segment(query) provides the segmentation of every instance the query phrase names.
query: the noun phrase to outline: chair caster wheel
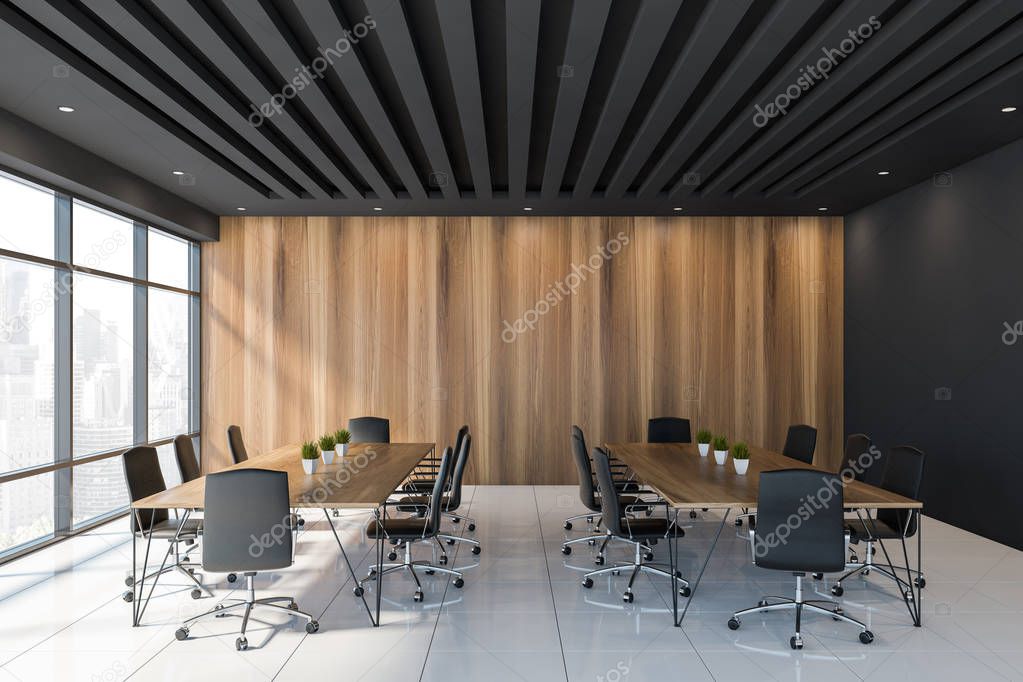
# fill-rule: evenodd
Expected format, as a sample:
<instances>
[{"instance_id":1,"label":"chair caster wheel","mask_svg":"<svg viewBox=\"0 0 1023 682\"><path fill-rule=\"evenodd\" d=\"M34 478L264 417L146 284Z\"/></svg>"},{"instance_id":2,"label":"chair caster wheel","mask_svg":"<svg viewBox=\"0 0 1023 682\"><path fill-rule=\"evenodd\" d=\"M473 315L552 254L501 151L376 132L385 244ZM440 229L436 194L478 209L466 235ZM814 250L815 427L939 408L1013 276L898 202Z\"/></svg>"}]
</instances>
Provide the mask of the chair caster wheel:
<instances>
[{"instance_id":1,"label":"chair caster wheel","mask_svg":"<svg viewBox=\"0 0 1023 682\"><path fill-rule=\"evenodd\" d=\"M394 552L389 552L387 556L388 560L392 561L396 560L397 556L398 555Z\"/></svg>"},{"instance_id":2,"label":"chair caster wheel","mask_svg":"<svg viewBox=\"0 0 1023 682\"><path fill-rule=\"evenodd\" d=\"M823 573L817 572L813 573L812 574L812 578L815 580L822 580L823 578Z\"/></svg>"},{"instance_id":3,"label":"chair caster wheel","mask_svg":"<svg viewBox=\"0 0 1023 682\"><path fill-rule=\"evenodd\" d=\"M605 559L602 555L598 555L594 560L594 563L599 566L604 564L605 563Z\"/></svg>"},{"instance_id":4,"label":"chair caster wheel","mask_svg":"<svg viewBox=\"0 0 1023 682\"><path fill-rule=\"evenodd\" d=\"M832 587L831 592L834 596L841 597L844 593L844 588L839 584L837 584Z\"/></svg>"},{"instance_id":5,"label":"chair caster wheel","mask_svg":"<svg viewBox=\"0 0 1023 682\"><path fill-rule=\"evenodd\" d=\"M125 591L122 595L122 599L127 603L131 603L134 599L134 595L133 591Z\"/></svg>"},{"instance_id":6,"label":"chair caster wheel","mask_svg":"<svg viewBox=\"0 0 1023 682\"><path fill-rule=\"evenodd\" d=\"M596 545L596 541L595 539L591 539L587 541L587 544L592 547Z\"/></svg>"},{"instance_id":7,"label":"chair caster wheel","mask_svg":"<svg viewBox=\"0 0 1023 682\"><path fill-rule=\"evenodd\" d=\"M925 577L921 576L914 579L914 583L918 588L923 589L926 584Z\"/></svg>"},{"instance_id":8,"label":"chair caster wheel","mask_svg":"<svg viewBox=\"0 0 1023 682\"><path fill-rule=\"evenodd\" d=\"M593 584L593 580L591 578L587 578L582 581L582 586L587 589L588 589L592 588Z\"/></svg>"},{"instance_id":9,"label":"chair caster wheel","mask_svg":"<svg viewBox=\"0 0 1023 682\"><path fill-rule=\"evenodd\" d=\"M868 630L859 633L859 639L861 643L866 644L871 644L874 640L874 636L872 632Z\"/></svg>"},{"instance_id":10,"label":"chair caster wheel","mask_svg":"<svg viewBox=\"0 0 1023 682\"><path fill-rule=\"evenodd\" d=\"M304 527L305 523L305 519L300 517L298 520L298 526L300 527Z\"/></svg>"},{"instance_id":11,"label":"chair caster wheel","mask_svg":"<svg viewBox=\"0 0 1023 682\"><path fill-rule=\"evenodd\" d=\"M453 517L451 520L453 524L458 524L460 521L460 519L456 517Z\"/></svg>"},{"instance_id":12,"label":"chair caster wheel","mask_svg":"<svg viewBox=\"0 0 1023 682\"><path fill-rule=\"evenodd\" d=\"M229 573L227 577L227 581L230 583L233 583L237 581L237 574L233 573Z\"/></svg>"},{"instance_id":13,"label":"chair caster wheel","mask_svg":"<svg viewBox=\"0 0 1023 682\"><path fill-rule=\"evenodd\" d=\"M425 572L428 575L433 575L437 572L435 570L431 569L426 569Z\"/></svg>"},{"instance_id":14,"label":"chair caster wheel","mask_svg":"<svg viewBox=\"0 0 1023 682\"><path fill-rule=\"evenodd\" d=\"M189 635L189 629L183 627L176 630L175 634L175 638L179 641L183 641L187 639Z\"/></svg>"},{"instance_id":15,"label":"chair caster wheel","mask_svg":"<svg viewBox=\"0 0 1023 682\"><path fill-rule=\"evenodd\" d=\"M474 523L469 523L467 527L468 531L472 532L476 530L476 524Z\"/></svg>"},{"instance_id":16,"label":"chair caster wheel","mask_svg":"<svg viewBox=\"0 0 1023 682\"><path fill-rule=\"evenodd\" d=\"M634 601L634 597L633 593L629 592L627 592L623 594L623 601L626 603L633 603Z\"/></svg>"},{"instance_id":17,"label":"chair caster wheel","mask_svg":"<svg viewBox=\"0 0 1023 682\"><path fill-rule=\"evenodd\" d=\"M643 556L644 560L647 561L653 561L655 555L651 552L646 552Z\"/></svg>"},{"instance_id":18,"label":"chair caster wheel","mask_svg":"<svg viewBox=\"0 0 1023 682\"><path fill-rule=\"evenodd\" d=\"M439 563L445 566L448 562L448 558L446 554L442 554L439 558Z\"/></svg>"},{"instance_id":19,"label":"chair caster wheel","mask_svg":"<svg viewBox=\"0 0 1023 682\"><path fill-rule=\"evenodd\" d=\"M134 583L134 582L131 576L129 575L124 579L124 583L126 587L132 587Z\"/></svg>"},{"instance_id":20,"label":"chair caster wheel","mask_svg":"<svg viewBox=\"0 0 1023 682\"><path fill-rule=\"evenodd\" d=\"M287 607L291 610L298 610L298 606L296 602L292 601Z\"/></svg>"},{"instance_id":21,"label":"chair caster wheel","mask_svg":"<svg viewBox=\"0 0 1023 682\"><path fill-rule=\"evenodd\" d=\"M728 620L727 624L729 628L734 631L739 629L741 624L740 620L734 617Z\"/></svg>"},{"instance_id":22,"label":"chair caster wheel","mask_svg":"<svg viewBox=\"0 0 1023 682\"><path fill-rule=\"evenodd\" d=\"M456 578L453 582L454 587L461 589L464 585L464 579L462 578Z\"/></svg>"},{"instance_id":23,"label":"chair caster wheel","mask_svg":"<svg viewBox=\"0 0 1023 682\"><path fill-rule=\"evenodd\" d=\"M481 552L481 546L479 545L474 545L471 551L473 555L479 555Z\"/></svg>"},{"instance_id":24,"label":"chair caster wheel","mask_svg":"<svg viewBox=\"0 0 1023 682\"><path fill-rule=\"evenodd\" d=\"M197 600L201 598L202 596L202 592L200 589L196 588L191 591L190 595L192 599Z\"/></svg>"},{"instance_id":25,"label":"chair caster wheel","mask_svg":"<svg viewBox=\"0 0 1023 682\"><path fill-rule=\"evenodd\" d=\"M737 527L741 527L743 524L743 520L740 518L736 518L733 524Z\"/></svg>"},{"instance_id":26,"label":"chair caster wheel","mask_svg":"<svg viewBox=\"0 0 1023 682\"><path fill-rule=\"evenodd\" d=\"M419 591L418 591L414 594L413 598L414 602L422 602L424 598L424 596L423 592Z\"/></svg>"},{"instance_id":27,"label":"chair caster wheel","mask_svg":"<svg viewBox=\"0 0 1023 682\"><path fill-rule=\"evenodd\" d=\"M802 639L795 636L790 638L790 647L794 650L801 650L803 647L803 643Z\"/></svg>"},{"instance_id":28,"label":"chair caster wheel","mask_svg":"<svg viewBox=\"0 0 1023 682\"><path fill-rule=\"evenodd\" d=\"M691 596L691 588L687 586L679 589L679 595L683 597L687 598Z\"/></svg>"},{"instance_id":29,"label":"chair caster wheel","mask_svg":"<svg viewBox=\"0 0 1023 682\"><path fill-rule=\"evenodd\" d=\"M591 516L587 516L586 519L587 524L592 524L593 522L593 517Z\"/></svg>"},{"instance_id":30,"label":"chair caster wheel","mask_svg":"<svg viewBox=\"0 0 1023 682\"><path fill-rule=\"evenodd\" d=\"M448 545L453 545L455 544L455 540L453 539L447 539L447 541L446 541Z\"/></svg>"},{"instance_id":31,"label":"chair caster wheel","mask_svg":"<svg viewBox=\"0 0 1023 682\"><path fill-rule=\"evenodd\" d=\"M362 597L364 593L364 588L360 586L356 586L353 590L353 592L354 596L358 597Z\"/></svg>"},{"instance_id":32,"label":"chair caster wheel","mask_svg":"<svg viewBox=\"0 0 1023 682\"><path fill-rule=\"evenodd\" d=\"M690 518L693 519L697 518L697 512L694 510L690 510L689 515Z\"/></svg>"},{"instance_id":33,"label":"chair caster wheel","mask_svg":"<svg viewBox=\"0 0 1023 682\"><path fill-rule=\"evenodd\" d=\"M241 651L247 650L248 646L247 638L242 637L237 638L235 644L236 646L236 650Z\"/></svg>"},{"instance_id":34,"label":"chair caster wheel","mask_svg":"<svg viewBox=\"0 0 1023 682\"><path fill-rule=\"evenodd\" d=\"M562 554L567 556L571 554L572 550L570 546L563 546L561 552L562 550Z\"/></svg>"},{"instance_id":35,"label":"chair caster wheel","mask_svg":"<svg viewBox=\"0 0 1023 682\"><path fill-rule=\"evenodd\" d=\"M766 607L770 604L769 603L766 599L761 599L763 600L758 601L757 606L760 608Z\"/></svg>"},{"instance_id":36,"label":"chair caster wheel","mask_svg":"<svg viewBox=\"0 0 1023 682\"><path fill-rule=\"evenodd\" d=\"M572 530L573 524L570 522L566 521L563 526L565 530Z\"/></svg>"},{"instance_id":37,"label":"chair caster wheel","mask_svg":"<svg viewBox=\"0 0 1023 682\"><path fill-rule=\"evenodd\" d=\"M859 563L858 557L855 553L851 553L849 559L849 563Z\"/></svg>"},{"instance_id":38,"label":"chair caster wheel","mask_svg":"<svg viewBox=\"0 0 1023 682\"><path fill-rule=\"evenodd\" d=\"M648 508L645 511L645 515L646 517L650 517L651 516L653 512L652 509Z\"/></svg>"},{"instance_id":39,"label":"chair caster wheel","mask_svg":"<svg viewBox=\"0 0 1023 682\"><path fill-rule=\"evenodd\" d=\"M309 634L313 634L319 631L319 626L318 621L313 620L305 624L305 631Z\"/></svg>"}]
</instances>

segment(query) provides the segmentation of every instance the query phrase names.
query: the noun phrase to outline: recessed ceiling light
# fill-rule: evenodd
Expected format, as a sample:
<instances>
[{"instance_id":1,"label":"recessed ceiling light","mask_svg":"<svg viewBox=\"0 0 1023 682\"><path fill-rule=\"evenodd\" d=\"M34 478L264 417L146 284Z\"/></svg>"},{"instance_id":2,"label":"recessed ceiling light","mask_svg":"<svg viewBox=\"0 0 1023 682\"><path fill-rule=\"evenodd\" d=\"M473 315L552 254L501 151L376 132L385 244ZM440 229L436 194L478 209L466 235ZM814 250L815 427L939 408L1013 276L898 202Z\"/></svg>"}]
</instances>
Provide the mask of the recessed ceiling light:
<instances>
[{"instance_id":1,"label":"recessed ceiling light","mask_svg":"<svg viewBox=\"0 0 1023 682\"><path fill-rule=\"evenodd\" d=\"M1006 106L1001 109L1001 112L1006 113L1010 113L1016 111L1017 108L1014 106Z\"/></svg>"},{"instance_id":2,"label":"recessed ceiling light","mask_svg":"<svg viewBox=\"0 0 1023 682\"><path fill-rule=\"evenodd\" d=\"M821 211L826 211L829 209L826 207L820 207L816 210Z\"/></svg>"},{"instance_id":3,"label":"recessed ceiling light","mask_svg":"<svg viewBox=\"0 0 1023 682\"><path fill-rule=\"evenodd\" d=\"M674 211L678 212L683 210L682 207L674 207L673 210Z\"/></svg>"},{"instance_id":4,"label":"recessed ceiling light","mask_svg":"<svg viewBox=\"0 0 1023 682\"><path fill-rule=\"evenodd\" d=\"M378 212L383 210L382 207L373 207L373 210Z\"/></svg>"},{"instance_id":5,"label":"recessed ceiling light","mask_svg":"<svg viewBox=\"0 0 1023 682\"><path fill-rule=\"evenodd\" d=\"M237 210L240 211L244 211L248 210L244 207L237 207L236 211Z\"/></svg>"},{"instance_id":6,"label":"recessed ceiling light","mask_svg":"<svg viewBox=\"0 0 1023 682\"><path fill-rule=\"evenodd\" d=\"M532 207L524 207L523 210L526 211L531 211L533 210Z\"/></svg>"},{"instance_id":7,"label":"recessed ceiling light","mask_svg":"<svg viewBox=\"0 0 1023 682\"><path fill-rule=\"evenodd\" d=\"M886 176L890 174L890 171L887 170L877 171L877 175L882 176Z\"/></svg>"},{"instance_id":8,"label":"recessed ceiling light","mask_svg":"<svg viewBox=\"0 0 1023 682\"><path fill-rule=\"evenodd\" d=\"M59 105L58 110L65 113L70 113L75 111L76 110L72 107L68 106L60 106Z\"/></svg>"},{"instance_id":9,"label":"recessed ceiling light","mask_svg":"<svg viewBox=\"0 0 1023 682\"><path fill-rule=\"evenodd\" d=\"M172 173L173 175L178 176L184 175L184 172L179 170L173 170Z\"/></svg>"}]
</instances>

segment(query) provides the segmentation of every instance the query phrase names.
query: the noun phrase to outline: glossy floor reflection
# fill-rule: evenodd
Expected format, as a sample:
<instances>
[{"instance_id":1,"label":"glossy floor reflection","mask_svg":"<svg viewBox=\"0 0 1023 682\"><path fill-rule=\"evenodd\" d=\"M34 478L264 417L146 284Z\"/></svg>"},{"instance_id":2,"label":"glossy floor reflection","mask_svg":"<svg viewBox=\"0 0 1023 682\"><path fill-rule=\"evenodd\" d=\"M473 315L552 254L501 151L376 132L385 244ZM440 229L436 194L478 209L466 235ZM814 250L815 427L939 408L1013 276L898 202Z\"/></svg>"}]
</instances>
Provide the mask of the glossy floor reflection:
<instances>
[{"instance_id":1,"label":"glossy floor reflection","mask_svg":"<svg viewBox=\"0 0 1023 682\"><path fill-rule=\"evenodd\" d=\"M728 522L682 628L671 627L669 581L643 575L636 583L634 604L622 603L625 577L603 577L588 591L579 586L580 577L593 566L593 549L579 544L568 558L561 554L561 541L585 532L585 523L566 534L561 520L582 512L574 486L504 486L467 488L484 553L476 558L461 544L450 549L451 564L465 572L465 588L457 589L441 576L424 576L425 601L414 604L412 580L398 573L384 582L382 628L370 628L323 516L307 514L307 530L300 534L295 566L287 570L259 575L258 596L295 595L300 607L318 617L321 632L307 636L300 621L263 613L249 627L250 650L236 653L237 619L205 620L193 628L190 641L176 642L173 633L181 619L212 606L212 599L191 600L187 586L172 577L159 586L140 628L130 628L130 606L120 599L131 550L124 520L0 567L0 682L52 680L395 680L668 680L986 680L1023 679L1023 553L925 518L923 627L915 629L892 584L874 578L847 580L842 605L849 614L868 623L877 640L867 647L857 642L856 629L812 616L804 622L805 650L790 651L791 614L745 617L741 631L725 627L731 611L754 604L763 594L791 594L793 583L784 576L751 566L748 546ZM721 517L701 513L678 547L683 573L695 578ZM361 576L369 566L371 547L361 534L368 515L349 511L334 521ZM204 576L219 599L234 590L222 574ZM629 560L627 550L613 549L608 560ZM829 579L813 588L829 598Z\"/></svg>"}]
</instances>

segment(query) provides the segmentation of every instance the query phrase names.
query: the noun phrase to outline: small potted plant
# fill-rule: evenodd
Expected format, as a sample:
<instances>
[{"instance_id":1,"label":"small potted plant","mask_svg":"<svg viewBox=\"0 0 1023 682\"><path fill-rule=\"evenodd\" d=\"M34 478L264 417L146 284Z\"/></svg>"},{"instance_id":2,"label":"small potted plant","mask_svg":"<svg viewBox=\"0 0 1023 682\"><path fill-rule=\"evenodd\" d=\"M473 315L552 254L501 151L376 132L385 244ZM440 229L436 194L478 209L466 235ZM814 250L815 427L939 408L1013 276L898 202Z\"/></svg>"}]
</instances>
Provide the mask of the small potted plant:
<instances>
[{"instance_id":1,"label":"small potted plant","mask_svg":"<svg viewBox=\"0 0 1023 682\"><path fill-rule=\"evenodd\" d=\"M704 429L697 432L697 437L698 449L701 457L705 457L709 454L710 444L713 436L709 430Z\"/></svg>"},{"instance_id":2,"label":"small potted plant","mask_svg":"<svg viewBox=\"0 0 1023 682\"><path fill-rule=\"evenodd\" d=\"M320 456L317 446L314 442L309 441L302 444L301 449L301 454L302 462L305 473L310 475L315 473Z\"/></svg>"},{"instance_id":3,"label":"small potted plant","mask_svg":"<svg viewBox=\"0 0 1023 682\"><path fill-rule=\"evenodd\" d=\"M718 465L724 465L728 455L728 443L726 437L722 436L715 436L712 441L713 445L715 460Z\"/></svg>"},{"instance_id":4,"label":"small potted plant","mask_svg":"<svg viewBox=\"0 0 1023 682\"><path fill-rule=\"evenodd\" d=\"M335 450L336 440L334 434L325 434L319 439L318 443L323 461L325 465L332 464L335 454Z\"/></svg>"},{"instance_id":5,"label":"small potted plant","mask_svg":"<svg viewBox=\"0 0 1023 682\"><path fill-rule=\"evenodd\" d=\"M747 471L749 463L750 453L748 446L744 442L740 442L733 445L731 449L731 454L733 463L735 470L738 475L745 475Z\"/></svg>"},{"instance_id":6,"label":"small potted plant","mask_svg":"<svg viewBox=\"0 0 1023 682\"><path fill-rule=\"evenodd\" d=\"M336 443L335 447L338 457L342 458L346 455L349 444L351 440L351 435L349 431L345 429L340 429L335 432L334 436Z\"/></svg>"}]
</instances>

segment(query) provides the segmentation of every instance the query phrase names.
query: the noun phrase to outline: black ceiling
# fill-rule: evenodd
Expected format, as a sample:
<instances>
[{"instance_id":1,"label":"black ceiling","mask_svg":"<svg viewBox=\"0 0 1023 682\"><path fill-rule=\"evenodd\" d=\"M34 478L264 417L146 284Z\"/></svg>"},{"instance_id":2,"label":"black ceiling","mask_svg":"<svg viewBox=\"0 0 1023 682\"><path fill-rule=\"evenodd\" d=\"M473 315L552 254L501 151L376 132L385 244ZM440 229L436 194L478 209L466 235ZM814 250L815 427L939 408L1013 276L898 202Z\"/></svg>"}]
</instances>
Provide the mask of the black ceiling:
<instances>
[{"instance_id":1,"label":"black ceiling","mask_svg":"<svg viewBox=\"0 0 1023 682\"><path fill-rule=\"evenodd\" d=\"M1023 135L1023 0L220 0L0 0L0 106L214 213L303 214L449 214L521 214L527 205L540 214L669 214L678 206L687 214L777 214L846 213ZM755 115L788 89L793 96L784 115ZM276 96L284 105L267 117L253 113ZM833 55L826 76L815 69L827 52Z\"/></svg>"}]
</instances>

